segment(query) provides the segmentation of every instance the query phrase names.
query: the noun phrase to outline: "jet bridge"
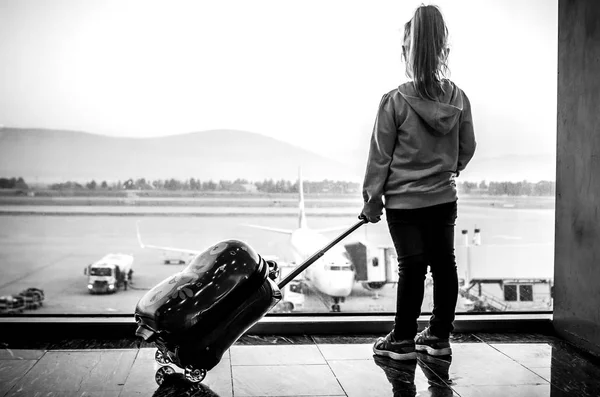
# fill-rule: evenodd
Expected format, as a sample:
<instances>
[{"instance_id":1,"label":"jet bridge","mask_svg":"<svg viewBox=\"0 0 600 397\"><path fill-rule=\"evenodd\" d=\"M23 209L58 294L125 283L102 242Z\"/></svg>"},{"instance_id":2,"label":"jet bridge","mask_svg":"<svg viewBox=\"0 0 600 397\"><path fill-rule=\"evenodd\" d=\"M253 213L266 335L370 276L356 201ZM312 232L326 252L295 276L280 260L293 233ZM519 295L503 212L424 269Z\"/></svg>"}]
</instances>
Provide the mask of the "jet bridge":
<instances>
[{"instance_id":1,"label":"jet bridge","mask_svg":"<svg viewBox=\"0 0 600 397\"><path fill-rule=\"evenodd\" d=\"M394 283L398 281L397 266L397 262L395 250L393 247L382 246L372 249L360 241L344 245L354 267L356 275L356 281L362 283L367 289L379 289L388 283Z\"/></svg>"}]
</instances>

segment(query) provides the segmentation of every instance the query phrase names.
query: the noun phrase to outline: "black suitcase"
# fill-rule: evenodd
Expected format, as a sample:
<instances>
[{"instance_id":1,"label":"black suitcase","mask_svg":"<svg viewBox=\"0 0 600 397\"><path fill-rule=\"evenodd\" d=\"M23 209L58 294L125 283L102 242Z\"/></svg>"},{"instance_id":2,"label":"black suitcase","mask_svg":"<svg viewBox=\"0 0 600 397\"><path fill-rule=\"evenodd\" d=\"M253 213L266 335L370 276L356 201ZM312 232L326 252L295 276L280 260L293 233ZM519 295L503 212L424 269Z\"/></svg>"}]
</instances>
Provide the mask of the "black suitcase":
<instances>
[{"instance_id":1,"label":"black suitcase","mask_svg":"<svg viewBox=\"0 0 600 397\"><path fill-rule=\"evenodd\" d=\"M180 272L166 279L147 292L137 304L134 317L138 326L135 334L148 342L153 342L157 348L155 359L161 366L154 377L160 385L165 375L175 372L173 368L167 365L171 363L183 369L187 379L196 383L203 380L207 372L217 365L226 351L250 328L281 300L281 289L300 273L322 256L331 248L367 221L361 220L302 263L276 285L275 281L279 275L278 265L273 261L266 261L246 243L236 240L222 241L197 256Z\"/></svg>"}]
</instances>

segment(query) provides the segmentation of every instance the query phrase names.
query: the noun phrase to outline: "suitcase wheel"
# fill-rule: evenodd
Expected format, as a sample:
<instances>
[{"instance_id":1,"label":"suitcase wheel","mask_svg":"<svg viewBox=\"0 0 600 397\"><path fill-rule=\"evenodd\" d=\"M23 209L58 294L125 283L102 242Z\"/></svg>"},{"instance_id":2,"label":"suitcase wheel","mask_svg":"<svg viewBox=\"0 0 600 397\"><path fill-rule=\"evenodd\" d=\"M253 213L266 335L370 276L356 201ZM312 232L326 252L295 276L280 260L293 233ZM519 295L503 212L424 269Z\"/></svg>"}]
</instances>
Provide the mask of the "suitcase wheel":
<instances>
[{"instance_id":1,"label":"suitcase wheel","mask_svg":"<svg viewBox=\"0 0 600 397\"><path fill-rule=\"evenodd\" d=\"M191 382L196 383L202 382L204 379L206 375L207 371L204 369L195 369L191 366L187 366L185 369L185 378Z\"/></svg>"},{"instance_id":2,"label":"suitcase wheel","mask_svg":"<svg viewBox=\"0 0 600 397\"><path fill-rule=\"evenodd\" d=\"M164 365L171 363L171 361L167 355L163 354L161 350L157 350L155 354L155 359L159 364Z\"/></svg>"},{"instance_id":3,"label":"suitcase wheel","mask_svg":"<svg viewBox=\"0 0 600 397\"><path fill-rule=\"evenodd\" d=\"M155 379L156 383L160 386L164 381L164 380L167 375L175 373L175 371L172 367L168 366L161 366L157 371L155 375Z\"/></svg>"},{"instance_id":4,"label":"suitcase wheel","mask_svg":"<svg viewBox=\"0 0 600 397\"><path fill-rule=\"evenodd\" d=\"M280 271L278 266L276 262L271 260L267 260L269 261L266 261L269 267L269 278L273 280L274 281L278 279L280 274Z\"/></svg>"}]
</instances>

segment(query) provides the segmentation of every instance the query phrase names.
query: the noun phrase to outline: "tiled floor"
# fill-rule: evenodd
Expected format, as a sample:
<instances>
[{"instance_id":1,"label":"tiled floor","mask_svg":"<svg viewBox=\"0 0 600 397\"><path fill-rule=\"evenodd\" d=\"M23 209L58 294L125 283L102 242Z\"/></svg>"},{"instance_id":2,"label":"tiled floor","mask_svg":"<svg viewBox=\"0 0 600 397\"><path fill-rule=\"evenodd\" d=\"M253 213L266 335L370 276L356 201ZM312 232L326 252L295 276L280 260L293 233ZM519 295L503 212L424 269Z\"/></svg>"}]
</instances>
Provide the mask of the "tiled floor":
<instances>
[{"instance_id":1,"label":"tiled floor","mask_svg":"<svg viewBox=\"0 0 600 397\"><path fill-rule=\"evenodd\" d=\"M417 361L401 362L373 356L370 343L377 337L331 337L323 336L277 337L245 336L232 346L217 366L209 372L200 386L195 388L183 378L179 369L159 386L154 379L159 366L154 359L155 348L137 348L129 346L111 349L75 348L69 342L69 349L57 349L57 345L24 349L11 346L0 351L0 396L66 396L124 397L135 396L380 396L533 396L600 396L600 366L595 358L589 357L557 338L549 336L514 334L458 334L453 337L453 355L445 357L419 356Z\"/></svg>"}]
</instances>

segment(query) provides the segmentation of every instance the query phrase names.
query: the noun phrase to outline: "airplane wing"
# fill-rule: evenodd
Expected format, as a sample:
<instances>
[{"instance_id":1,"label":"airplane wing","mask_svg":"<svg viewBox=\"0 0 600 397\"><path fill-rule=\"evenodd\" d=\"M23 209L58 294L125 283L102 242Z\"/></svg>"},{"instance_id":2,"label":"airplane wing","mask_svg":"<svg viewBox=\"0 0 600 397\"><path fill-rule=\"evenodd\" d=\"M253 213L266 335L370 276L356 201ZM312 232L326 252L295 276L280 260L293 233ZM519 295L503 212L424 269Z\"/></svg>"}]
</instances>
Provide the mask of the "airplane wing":
<instances>
[{"instance_id":1,"label":"airplane wing","mask_svg":"<svg viewBox=\"0 0 600 397\"><path fill-rule=\"evenodd\" d=\"M279 262L280 260L278 256L274 255L261 255L262 258L266 260L272 260L276 262Z\"/></svg>"},{"instance_id":2,"label":"airplane wing","mask_svg":"<svg viewBox=\"0 0 600 397\"><path fill-rule=\"evenodd\" d=\"M145 248L161 250L165 251L181 253L192 255L201 254L203 251L194 250L178 248L151 245L147 245L143 243L141 237L139 229L139 222L136 223L137 237L141 248Z\"/></svg>"},{"instance_id":3,"label":"airplane wing","mask_svg":"<svg viewBox=\"0 0 600 397\"><path fill-rule=\"evenodd\" d=\"M264 226L255 225L247 224L243 224L242 226L250 227L265 230L274 232L282 234L286 234L290 235L294 232L292 230L276 228Z\"/></svg>"},{"instance_id":4,"label":"airplane wing","mask_svg":"<svg viewBox=\"0 0 600 397\"><path fill-rule=\"evenodd\" d=\"M336 231L343 231L348 230L348 226L346 225L344 226L339 226L327 228L319 229L313 229L317 232L320 233L324 233Z\"/></svg>"}]
</instances>

